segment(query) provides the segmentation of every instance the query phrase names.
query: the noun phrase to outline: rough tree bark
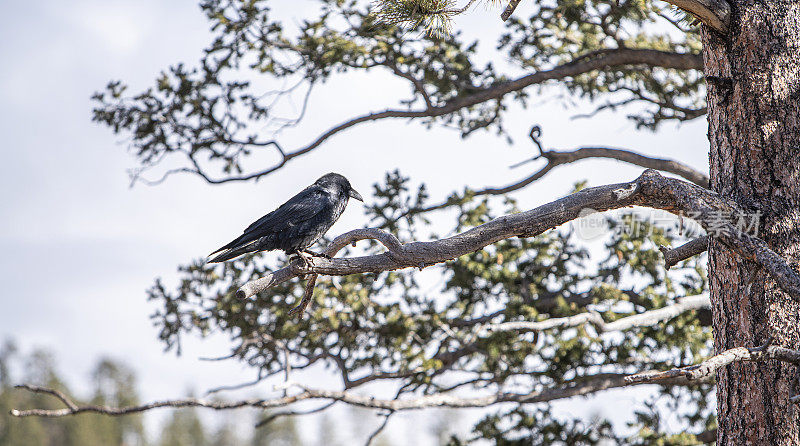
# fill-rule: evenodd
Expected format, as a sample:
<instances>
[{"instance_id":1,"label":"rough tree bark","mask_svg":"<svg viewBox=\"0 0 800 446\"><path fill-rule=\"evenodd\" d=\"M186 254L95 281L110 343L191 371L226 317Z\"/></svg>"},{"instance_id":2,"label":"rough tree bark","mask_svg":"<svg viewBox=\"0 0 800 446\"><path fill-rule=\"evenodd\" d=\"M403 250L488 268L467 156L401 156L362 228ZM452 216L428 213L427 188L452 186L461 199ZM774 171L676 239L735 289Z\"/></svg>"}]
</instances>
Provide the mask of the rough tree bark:
<instances>
[{"instance_id":1,"label":"rough tree bark","mask_svg":"<svg viewBox=\"0 0 800 446\"><path fill-rule=\"evenodd\" d=\"M758 235L796 268L800 259L800 79L800 5L796 1L736 0L732 4L730 32L724 36L705 28L703 38L705 71L708 81L708 107L711 187L717 192L762 215ZM773 344L793 348L800 345L800 320L797 303L779 290L763 269L733 253L719 242L711 241L709 249L709 270L714 320L715 350L719 352L733 347L760 345L771 338ZM788 400L800 390L797 366L769 360L758 363L735 363L723 368L718 376L718 445L762 444L779 445L800 444L800 412Z\"/></svg>"}]
</instances>

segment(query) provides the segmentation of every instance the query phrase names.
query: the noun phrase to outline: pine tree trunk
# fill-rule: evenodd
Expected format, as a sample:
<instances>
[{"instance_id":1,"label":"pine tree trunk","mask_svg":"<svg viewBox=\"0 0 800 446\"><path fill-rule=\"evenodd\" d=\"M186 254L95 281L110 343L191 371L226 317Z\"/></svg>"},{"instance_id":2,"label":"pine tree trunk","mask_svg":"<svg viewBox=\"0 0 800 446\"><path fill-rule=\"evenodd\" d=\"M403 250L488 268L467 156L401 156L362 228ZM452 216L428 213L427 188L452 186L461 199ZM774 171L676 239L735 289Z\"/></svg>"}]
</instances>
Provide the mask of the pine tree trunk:
<instances>
[{"instance_id":1,"label":"pine tree trunk","mask_svg":"<svg viewBox=\"0 0 800 446\"><path fill-rule=\"evenodd\" d=\"M730 0L733 11L730 31L726 37L704 28L703 42L708 91L711 186L714 190L754 212L761 212L759 235L776 251L797 267L800 256L800 3L793 1L752 1ZM712 242L709 251L709 274L714 317L713 325L716 352L739 346L757 347L771 338L773 344L800 349L800 319L797 304L779 290L764 270L736 255L718 242ZM719 374L717 387L718 445L779 445L800 444L800 407L793 407L788 398L800 392L797 366L771 361L764 363L739 363L727 367Z\"/></svg>"}]
</instances>

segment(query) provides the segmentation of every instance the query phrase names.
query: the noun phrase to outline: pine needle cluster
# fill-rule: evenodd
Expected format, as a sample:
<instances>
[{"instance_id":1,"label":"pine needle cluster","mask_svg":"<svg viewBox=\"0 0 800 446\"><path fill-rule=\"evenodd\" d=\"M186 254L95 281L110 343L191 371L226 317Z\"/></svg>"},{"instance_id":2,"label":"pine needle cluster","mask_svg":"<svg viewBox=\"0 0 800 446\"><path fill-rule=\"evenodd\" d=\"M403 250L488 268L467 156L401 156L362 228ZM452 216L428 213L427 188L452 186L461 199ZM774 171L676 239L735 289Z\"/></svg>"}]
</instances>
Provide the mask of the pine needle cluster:
<instances>
[{"instance_id":1,"label":"pine needle cluster","mask_svg":"<svg viewBox=\"0 0 800 446\"><path fill-rule=\"evenodd\" d=\"M435 37L440 37L450 34L452 26L452 17L463 11L463 9L457 9L455 0L377 0L374 4L373 13L379 22L406 27L410 29L422 29L428 34Z\"/></svg>"}]
</instances>

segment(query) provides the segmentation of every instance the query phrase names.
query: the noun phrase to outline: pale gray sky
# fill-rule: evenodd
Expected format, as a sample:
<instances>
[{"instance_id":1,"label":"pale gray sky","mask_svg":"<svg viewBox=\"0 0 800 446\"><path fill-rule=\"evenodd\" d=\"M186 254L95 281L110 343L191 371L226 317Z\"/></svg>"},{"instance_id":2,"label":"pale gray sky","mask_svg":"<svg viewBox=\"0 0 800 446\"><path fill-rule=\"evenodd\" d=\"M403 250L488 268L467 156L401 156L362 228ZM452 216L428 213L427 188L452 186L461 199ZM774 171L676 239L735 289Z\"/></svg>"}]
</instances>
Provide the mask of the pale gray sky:
<instances>
[{"instance_id":1,"label":"pale gray sky","mask_svg":"<svg viewBox=\"0 0 800 446\"><path fill-rule=\"evenodd\" d=\"M620 114L603 114L593 119L570 120L576 109L565 109L558 100L534 101L528 110L513 108L506 118L507 127L518 142L512 147L490 134L479 133L463 141L455 131L437 128L427 131L419 124L396 121L367 124L336 136L315 152L257 183L210 186L192 177L174 177L158 187L130 187L125 169L134 165L122 138L91 122L91 94L113 79L123 79L136 92L150 85L159 71L181 60L192 66L209 40L206 21L195 1L101 0L51 1L6 3L0 35L0 145L4 159L0 167L0 248L5 254L0 262L0 280L4 285L0 318L0 338L12 337L25 347L42 346L56 353L60 368L79 389L87 384L89 369L99 355L110 355L132 364L140 377L143 399L180 397L188 387L201 391L219 385L252 379L252 374L237 364L198 362L197 356L225 354L227 343L219 339L189 342L182 357L163 353L149 318L154 307L146 301L144 291L158 275L172 282L177 265L204 255L325 172L342 172L365 197L386 171L397 167L416 181L426 182L434 199L469 186L502 185L528 175L535 165L509 171L508 166L532 155L533 149L526 137L532 123L543 125L545 146L562 149L604 144L682 160L701 170L707 170L706 122L702 119L681 126L667 125L658 133L640 132ZM409 94L406 85L379 71L338 77L316 89L304 125L285 134L286 146L306 143L315 133L354 115L390 106ZM563 168L517 194L522 208L530 208L565 194L576 180L587 179L593 184L631 180L642 170L609 161L590 161ZM500 25L495 12L477 11L460 19L459 24L482 33L490 50ZM364 224L359 206L351 206L330 233L334 235ZM606 401L581 400L581 410L598 412ZM631 401L636 393L614 392L611 397Z\"/></svg>"}]
</instances>

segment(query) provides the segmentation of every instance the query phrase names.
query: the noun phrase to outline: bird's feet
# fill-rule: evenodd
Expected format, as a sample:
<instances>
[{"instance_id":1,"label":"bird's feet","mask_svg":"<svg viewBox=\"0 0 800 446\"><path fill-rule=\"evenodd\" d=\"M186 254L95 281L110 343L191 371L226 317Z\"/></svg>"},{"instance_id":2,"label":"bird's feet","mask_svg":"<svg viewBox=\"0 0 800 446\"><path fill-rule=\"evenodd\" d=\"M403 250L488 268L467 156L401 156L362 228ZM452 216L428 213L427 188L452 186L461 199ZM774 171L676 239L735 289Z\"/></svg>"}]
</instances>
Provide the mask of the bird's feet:
<instances>
[{"instance_id":1,"label":"bird's feet","mask_svg":"<svg viewBox=\"0 0 800 446\"><path fill-rule=\"evenodd\" d=\"M325 254L312 252L307 250L296 250L290 254L290 259L293 255L299 257L303 264L304 268L309 270L316 265L314 265L314 258L316 257L328 259L331 259L331 257Z\"/></svg>"},{"instance_id":2,"label":"bird's feet","mask_svg":"<svg viewBox=\"0 0 800 446\"><path fill-rule=\"evenodd\" d=\"M306 250L301 251L313 257L319 257L324 258L330 260L332 257L326 254L322 253L317 253L312 251Z\"/></svg>"},{"instance_id":3,"label":"bird's feet","mask_svg":"<svg viewBox=\"0 0 800 446\"><path fill-rule=\"evenodd\" d=\"M305 268L305 269L309 269L314 266L313 256L308 253L304 251L297 250L292 253L292 255L296 255L302 262Z\"/></svg>"}]
</instances>

